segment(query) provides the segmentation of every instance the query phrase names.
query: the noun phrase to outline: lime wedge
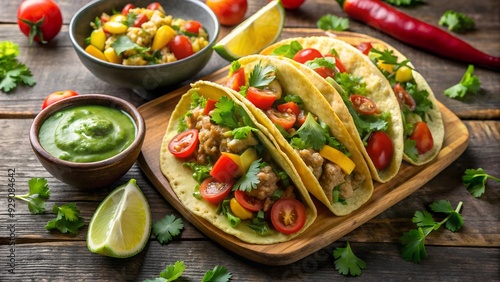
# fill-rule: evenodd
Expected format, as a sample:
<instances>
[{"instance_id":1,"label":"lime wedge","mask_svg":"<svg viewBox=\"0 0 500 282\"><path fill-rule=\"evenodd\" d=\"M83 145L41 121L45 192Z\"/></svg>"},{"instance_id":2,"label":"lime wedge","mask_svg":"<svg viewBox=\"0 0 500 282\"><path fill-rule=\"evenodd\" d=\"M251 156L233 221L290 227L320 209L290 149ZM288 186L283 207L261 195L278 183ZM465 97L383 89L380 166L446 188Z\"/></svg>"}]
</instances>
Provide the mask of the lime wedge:
<instances>
[{"instance_id":1,"label":"lime wedge","mask_svg":"<svg viewBox=\"0 0 500 282\"><path fill-rule=\"evenodd\" d=\"M133 256L139 253L146 245L150 236L151 228L151 221L150 208L146 198L136 183L136 179L130 179L127 183L114 189L101 203L98 207L90 221L87 236L87 247L92 252L107 256L118 258L124 258Z\"/></svg>"},{"instance_id":2,"label":"lime wedge","mask_svg":"<svg viewBox=\"0 0 500 282\"><path fill-rule=\"evenodd\" d=\"M282 31L285 19L285 11L280 1L273 0L259 10L237 26L213 47L216 52L229 62L245 56L258 53L266 47L277 41Z\"/></svg>"}]
</instances>

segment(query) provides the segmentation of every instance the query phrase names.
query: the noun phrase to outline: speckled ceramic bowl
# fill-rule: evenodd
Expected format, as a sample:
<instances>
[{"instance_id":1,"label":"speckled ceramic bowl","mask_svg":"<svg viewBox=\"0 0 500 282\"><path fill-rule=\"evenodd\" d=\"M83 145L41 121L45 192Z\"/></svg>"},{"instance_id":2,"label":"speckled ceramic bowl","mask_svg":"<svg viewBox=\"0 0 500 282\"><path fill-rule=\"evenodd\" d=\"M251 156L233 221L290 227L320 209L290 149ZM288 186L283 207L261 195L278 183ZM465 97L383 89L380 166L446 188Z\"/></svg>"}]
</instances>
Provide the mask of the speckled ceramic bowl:
<instances>
[{"instance_id":1,"label":"speckled ceramic bowl","mask_svg":"<svg viewBox=\"0 0 500 282\"><path fill-rule=\"evenodd\" d=\"M208 62L213 52L213 46L216 42L220 31L220 25L215 15L202 0L158 0L168 15L179 18L196 20L200 22L207 31L209 43L206 47L193 55L175 62L164 64L141 66L130 66L111 63L103 61L85 52L85 39L90 36L92 29L90 24L104 12L109 14L114 10L120 11L126 4L131 3L137 7L146 7L152 0L100 0L89 3L76 12L69 25L69 36L79 58L86 68L92 72L98 78L118 87L130 88L139 93L153 91L175 85L196 75Z\"/></svg>"},{"instance_id":2,"label":"speckled ceramic bowl","mask_svg":"<svg viewBox=\"0 0 500 282\"><path fill-rule=\"evenodd\" d=\"M67 98L51 105L40 112L35 118L32 124L29 137L31 146L37 158L47 171L56 178L69 185L86 190L91 190L108 186L126 174L137 158L141 150L145 135L145 122L136 107L123 99L107 95L97 94L83 94L78 96ZM52 155L44 149L40 143L39 136L40 128L44 121L53 114L60 110L81 105L100 105L118 109L126 113L132 117L136 127L136 135L134 140L126 149L114 156L101 161L82 163L62 160Z\"/></svg>"}]
</instances>

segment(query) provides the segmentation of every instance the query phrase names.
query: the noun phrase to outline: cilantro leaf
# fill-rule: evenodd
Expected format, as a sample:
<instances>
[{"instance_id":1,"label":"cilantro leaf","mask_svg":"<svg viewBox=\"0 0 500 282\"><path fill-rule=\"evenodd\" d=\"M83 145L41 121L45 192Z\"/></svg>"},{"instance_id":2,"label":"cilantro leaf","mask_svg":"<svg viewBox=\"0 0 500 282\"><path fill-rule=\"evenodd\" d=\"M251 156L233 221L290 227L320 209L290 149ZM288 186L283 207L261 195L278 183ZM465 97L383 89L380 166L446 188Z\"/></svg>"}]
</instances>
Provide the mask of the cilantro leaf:
<instances>
[{"instance_id":1,"label":"cilantro leaf","mask_svg":"<svg viewBox=\"0 0 500 282\"><path fill-rule=\"evenodd\" d=\"M13 42L7 41L2 41L0 44L0 90L6 93L10 92L16 87L19 82L21 82L26 85L31 86L36 84L31 72L27 66L17 60L17 56L19 55L19 46Z\"/></svg>"},{"instance_id":2,"label":"cilantro leaf","mask_svg":"<svg viewBox=\"0 0 500 282\"><path fill-rule=\"evenodd\" d=\"M286 44L278 47L272 51L271 55L283 56L291 59L298 52L304 48L301 45L298 41L293 41L289 44Z\"/></svg>"},{"instance_id":3,"label":"cilantro leaf","mask_svg":"<svg viewBox=\"0 0 500 282\"><path fill-rule=\"evenodd\" d=\"M473 30L475 27L475 21L471 18L462 13L457 12L452 10L447 10L441 17L439 21L439 25L447 27L449 31L460 33L463 33L467 31Z\"/></svg>"},{"instance_id":4,"label":"cilantro leaf","mask_svg":"<svg viewBox=\"0 0 500 282\"><path fill-rule=\"evenodd\" d=\"M235 104L233 100L226 96L222 96L217 102L211 116L212 121L219 125L226 126L233 129L239 127L239 125L235 115L234 114L235 108Z\"/></svg>"},{"instance_id":5,"label":"cilantro leaf","mask_svg":"<svg viewBox=\"0 0 500 282\"><path fill-rule=\"evenodd\" d=\"M227 270L224 266L215 266L213 270L208 270L205 274L202 279L202 282L225 282L230 280L232 276L233 275L229 272Z\"/></svg>"},{"instance_id":6,"label":"cilantro leaf","mask_svg":"<svg viewBox=\"0 0 500 282\"><path fill-rule=\"evenodd\" d=\"M47 182L46 178L32 178L28 181L29 191L26 195L17 195L13 197L27 202L29 210L33 214L39 214L45 212L45 204L46 200L50 197L50 191Z\"/></svg>"},{"instance_id":7,"label":"cilantro leaf","mask_svg":"<svg viewBox=\"0 0 500 282\"><path fill-rule=\"evenodd\" d=\"M344 248L336 248L333 253L335 260L334 262L336 270L341 274L346 275L350 274L352 276L358 276L361 274L362 270L366 268L366 263L362 260L357 257L353 252L350 246L349 242L347 242L347 246Z\"/></svg>"},{"instance_id":8,"label":"cilantro leaf","mask_svg":"<svg viewBox=\"0 0 500 282\"><path fill-rule=\"evenodd\" d=\"M119 37L118 38L118 39L110 45L115 49L115 51L119 57L123 52L130 50L135 50L141 53L142 53L148 50L150 48L140 46L131 40L128 36L124 35Z\"/></svg>"},{"instance_id":9,"label":"cilantro leaf","mask_svg":"<svg viewBox=\"0 0 500 282\"><path fill-rule=\"evenodd\" d=\"M275 75L274 74L276 70L276 68L275 67L271 65L267 65L263 67L260 63L256 65L255 66L251 73L249 77L249 86L252 86L258 88L263 88L267 86L275 79Z\"/></svg>"},{"instance_id":10,"label":"cilantro leaf","mask_svg":"<svg viewBox=\"0 0 500 282\"><path fill-rule=\"evenodd\" d=\"M444 213L448 215L445 227L449 230L453 232L455 232L463 226L463 219L459 212L456 210L454 210L450 202L446 200L442 200L435 202L430 205L431 210L435 212Z\"/></svg>"},{"instance_id":11,"label":"cilantro leaf","mask_svg":"<svg viewBox=\"0 0 500 282\"><path fill-rule=\"evenodd\" d=\"M412 222L416 224L419 227L434 227L434 226L436 223L429 212L425 211L419 211L415 212L413 219L412 217Z\"/></svg>"},{"instance_id":12,"label":"cilantro leaf","mask_svg":"<svg viewBox=\"0 0 500 282\"><path fill-rule=\"evenodd\" d=\"M184 263L184 261L176 261L174 265L167 265L165 269L164 270L160 272L160 277L149 279L144 280L144 282L167 282L174 281L180 277L183 273L186 267Z\"/></svg>"},{"instance_id":13,"label":"cilantro leaf","mask_svg":"<svg viewBox=\"0 0 500 282\"><path fill-rule=\"evenodd\" d=\"M173 215L166 215L164 218L154 223L152 231L156 238L158 239L159 243L163 245L171 241L173 237L179 235L184 226L181 218L177 218Z\"/></svg>"},{"instance_id":14,"label":"cilantro leaf","mask_svg":"<svg viewBox=\"0 0 500 282\"><path fill-rule=\"evenodd\" d=\"M473 74L474 70L474 65L469 65L464 75L459 83L445 90L444 89L444 94L450 98L463 98L467 93L471 93L475 94L479 91L481 87L481 83L478 77Z\"/></svg>"},{"instance_id":15,"label":"cilantro leaf","mask_svg":"<svg viewBox=\"0 0 500 282\"><path fill-rule=\"evenodd\" d=\"M45 227L48 230L58 229L60 232L65 233L69 232L72 234L78 234L78 229L84 226L84 219L80 216L80 212L76 204L70 203L59 207L56 203L53 206L52 212L57 215L56 218L48 222Z\"/></svg>"},{"instance_id":16,"label":"cilantro leaf","mask_svg":"<svg viewBox=\"0 0 500 282\"><path fill-rule=\"evenodd\" d=\"M304 124L298 129L296 133L300 138L306 148L312 148L318 151L322 149L325 144L327 140L326 136L328 133L316 121L312 114L309 113L306 118Z\"/></svg>"},{"instance_id":17,"label":"cilantro leaf","mask_svg":"<svg viewBox=\"0 0 500 282\"><path fill-rule=\"evenodd\" d=\"M383 0L386 2L392 5L397 6L413 6L425 2L422 0Z\"/></svg>"},{"instance_id":18,"label":"cilantro leaf","mask_svg":"<svg viewBox=\"0 0 500 282\"><path fill-rule=\"evenodd\" d=\"M416 161L418 160L418 156L419 154L417 149L416 148L416 141L413 140L409 138L407 138L404 142L404 154L414 161Z\"/></svg>"},{"instance_id":19,"label":"cilantro leaf","mask_svg":"<svg viewBox=\"0 0 500 282\"><path fill-rule=\"evenodd\" d=\"M349 19L335 16L331 14L327 14L323 16L317 21L317 27L323 30L330 30L343 31L348 29L349 27Z\"/></svg>"},{"instance_id":20,"label":"cilantro leaf","mask_svg":"<svg viewBox=\"0 0 500 282\"><path fill-rule=\"evenodd\" d=\"M402 255L405 260L418 263L427 256L425 246L425 239L428 234L424 234L424 233L421 227L416 228L418 229L414 229L404 233L400 240L403 245L402 251Z\"/></svg>"},{"instance_id":21,"label":"cilantro leaf","mask_svg":"<svg viewBox=\"0 0 500 282\"><path fill-rule=\"evenodd\" d=\"M250 126L242 126L244 127L239 127L232 130L233 137L236 139L246 139L251 132L253 131L257 131L257 129Z\"/></svg>"},{"instance_id":22,"label":"cilantro leaf","mask_svg":"<svg viewBox=\"0 0 500 282\"><path fill-rule=\"evenodd\" d=\"M246 191L248 192L257 187L257 185L260 181L260 180L257 176L260 170L261 160L262 159L258 159L251 163L246 173L246 174L239 178L237 182L235 183L233 187L233 191L239 190Z\"/></svg>"},{"instance_id":23,"label":"cilantro leaf","mask_svg":"<svg viewBox=\"0 0 500 282\"><path fill-rule=\"evenodd\" d=\"M335 70L336 67L335 62L335 58L333 57L328 57L324 58L316 58L312 60L306 62L304 65L314 70L320 67L327 67L327 68Z\"/></svg>"},{"instance_id":24,"label":"cilantro leaf","mask_svg":"<svg viewBox=\"0 0 500 282\"><path fill-rule=\"evenodd\" d=\"M495 177L489 174L482 168L476 169L467 169L462 177L462 180L467 189L474 197L478 198L485 192L486 186L486 181L491 178L493 181L500 182L500 178Z\"/></svg>"}]
</instances>

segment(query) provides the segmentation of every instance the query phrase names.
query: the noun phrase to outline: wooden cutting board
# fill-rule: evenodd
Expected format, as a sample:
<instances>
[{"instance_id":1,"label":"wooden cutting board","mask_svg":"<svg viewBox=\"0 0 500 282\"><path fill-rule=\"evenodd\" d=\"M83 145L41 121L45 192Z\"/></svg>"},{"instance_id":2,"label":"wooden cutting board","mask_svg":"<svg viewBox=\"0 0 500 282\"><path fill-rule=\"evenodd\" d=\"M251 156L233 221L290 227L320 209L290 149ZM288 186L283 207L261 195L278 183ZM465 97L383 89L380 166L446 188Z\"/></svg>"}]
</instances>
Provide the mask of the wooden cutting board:
<instances>
[{"instance_id":1,"label":"wooden cutting board","mask_svg":"<svg viewBox=\"0 0 500 282\"><path fill-rule=\"evenodd\" d=\"M145 119L146 127L146 134L141 153L138 160L138 164L156 188L173 207L204 234L222 246L248 259L261 263L271 265L285 265L295 262L329 245L400 201L417 190L447 167L464 152L468 144L469 134L465 125L450 110L439 103L445 128L445 135L443 147L436 159L430 163L419 167L403 163L397 176L389 182L382 184L376 182L373 197L363 206L349 215L341 217L335 216L317 201L318 216L314 224L302 234L291 241L269 245L256 245L243 242L236 238L221 231L205 220L194 215L181 204L160 169L160 149L170 116L181 96L189 89L188 85L140 106L139 110ZM227 76L228 66L202 79L217 82L224 82Z\"/></svg>"}]
</instances>

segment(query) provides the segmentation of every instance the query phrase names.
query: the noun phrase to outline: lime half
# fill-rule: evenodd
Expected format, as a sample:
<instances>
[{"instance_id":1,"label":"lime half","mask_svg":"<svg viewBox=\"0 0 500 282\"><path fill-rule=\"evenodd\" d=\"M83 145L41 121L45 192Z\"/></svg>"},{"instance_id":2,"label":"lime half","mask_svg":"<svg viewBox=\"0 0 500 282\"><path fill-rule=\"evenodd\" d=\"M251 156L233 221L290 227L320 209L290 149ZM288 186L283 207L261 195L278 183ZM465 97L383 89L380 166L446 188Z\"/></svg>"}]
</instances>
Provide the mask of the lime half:
<instances>
[{"instance_id":1,"label":"lime half","mask_svg":"<svg viewBox=\"0 0 500 282\"><path fill-rule=\"evenodd\" d=\"M244 56L258 53L266 47L275 42L281 34L285 19L285 11L280 1L273 0L259 10L237 26L213 47L216 52L228 61L236 60Z\"/></svg>"},{"instance_id":2,"label":"lime half","mask_svg":"<svg viewBox=\"0 0 500 282\"><path fill-rule=\"evenodd\" d=\"M124 258L133 256L139 253L146 245L150 236L151 228L151 221L150 208L146 198L143 193L137 185L135 179L130 179L127 183L114 189L103 201L98 207L90 221L87 236L87 247L92 252L107 256L119 258Z\"/></svg>"}]
</instances>

